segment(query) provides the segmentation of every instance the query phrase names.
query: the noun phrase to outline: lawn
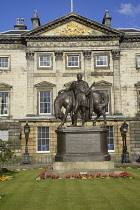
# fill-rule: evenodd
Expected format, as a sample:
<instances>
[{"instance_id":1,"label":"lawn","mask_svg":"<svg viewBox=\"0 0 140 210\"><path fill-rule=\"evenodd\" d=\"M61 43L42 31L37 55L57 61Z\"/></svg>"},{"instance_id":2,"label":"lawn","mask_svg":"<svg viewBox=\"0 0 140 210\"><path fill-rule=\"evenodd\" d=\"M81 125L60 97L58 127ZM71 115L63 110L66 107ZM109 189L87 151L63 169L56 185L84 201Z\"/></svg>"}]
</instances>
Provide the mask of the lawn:
<instances>
[{"instance_id":1,"label":"lawn","mask_svg":"<svg viewBox=\"0 0 140 210\"><path fill-rule=\"evenodd\" d=\"M140 169L126 169L129 173L133 174L134 179L92 179L88 180L74 179L58 179L54 180L50 179L42 180L36 180L37 174L42 171L38 169L33 170L21 171L14 175L15 178L12 180L0 181L0 195L4 195L3 199L0 200L0 209L3 210L61 210L105 210L103 209L112 210L140 210Z\"/></svg>"}]
</instances>

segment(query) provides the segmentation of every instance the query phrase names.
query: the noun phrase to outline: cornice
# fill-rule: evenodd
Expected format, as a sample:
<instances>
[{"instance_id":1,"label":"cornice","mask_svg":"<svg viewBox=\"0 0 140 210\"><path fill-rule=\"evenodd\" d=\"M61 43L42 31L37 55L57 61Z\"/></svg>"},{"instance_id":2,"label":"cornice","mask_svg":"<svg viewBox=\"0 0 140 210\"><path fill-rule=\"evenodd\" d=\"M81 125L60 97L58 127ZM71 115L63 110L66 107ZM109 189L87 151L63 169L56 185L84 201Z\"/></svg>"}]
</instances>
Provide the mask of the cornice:
<instances>
[{"instance_id":1,"label":"cornice","mask_svg":"<svg viewBox=\"0 0 140 210\"><path fill-rule=\"evenodd\" d=\"M121 37L118 35L102 36L92 36L88 35L90 36L46 36L48 37L34 36L28 37L26 38L26 42L31 41L49 41L47 42L51 41L49 42L55 41L53 42L58 41L63 41L61 42L66 41L93 41L97 40L102 41L117 40L120 40Z\"/></svg>"},{"instance_id":2,"label":"cornice","mask_svg":"<svg viewBox=\"0 0 140 210\"><path fill-rule=\"evenodd\" d=\"M124 42L128 41L129 43L129 41L138 42L140 41L140 35L126 35L123 37L123 41L126 41Z\"/></svg>"},{"instance_id":3,"label":"cornice","mask_svg":"<svg viewBox=\"0 0 140 210\"><path fill-rule=\"evenodd\" d=\"M5 36L0 36L0 44L24 44L25 46L26 42L25 39L21 37L17 37L7 36L9 37Z\"/></svg>"}]
</instances>

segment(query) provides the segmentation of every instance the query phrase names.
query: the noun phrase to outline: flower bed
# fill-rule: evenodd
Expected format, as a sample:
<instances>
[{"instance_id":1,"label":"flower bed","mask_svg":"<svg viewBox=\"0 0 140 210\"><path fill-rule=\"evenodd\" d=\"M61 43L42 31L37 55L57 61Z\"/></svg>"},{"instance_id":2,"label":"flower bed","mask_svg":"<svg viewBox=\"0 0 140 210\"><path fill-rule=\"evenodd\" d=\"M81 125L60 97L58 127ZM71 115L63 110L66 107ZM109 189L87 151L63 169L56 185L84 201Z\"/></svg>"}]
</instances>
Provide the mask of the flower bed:
<instances>
[{"instance_id":1,"label":"flower bed","mask_svg":"<svg viewBox=\"0 0 140 210\"><path fill-rule=\"evenodd\" d=\"M13 176L3 175L0 176L0 181L10 180L13 179Z\"/></svg>"},{"instance_id":2,"label":"flower bed","mask_svg":"<svg viewBox=\"0 0 140 210\"><path fill-rule=\"evenodd\" d=\"M65 179L108 179L117 178L122 179L126 178L129 179L133 179L132 174L130 174L126 172L123 172L118 175L112 174L103 174L99 173L95 175L93 174L74 174L70 175L70 174L65 175ZM50 169L53 169L53 167L50 167L42 171L41 172L36 179L36 180L45 179L59 179L60 177L59 175L53 174L49 174L46 172Z\"/></svg>"}]
</instances>

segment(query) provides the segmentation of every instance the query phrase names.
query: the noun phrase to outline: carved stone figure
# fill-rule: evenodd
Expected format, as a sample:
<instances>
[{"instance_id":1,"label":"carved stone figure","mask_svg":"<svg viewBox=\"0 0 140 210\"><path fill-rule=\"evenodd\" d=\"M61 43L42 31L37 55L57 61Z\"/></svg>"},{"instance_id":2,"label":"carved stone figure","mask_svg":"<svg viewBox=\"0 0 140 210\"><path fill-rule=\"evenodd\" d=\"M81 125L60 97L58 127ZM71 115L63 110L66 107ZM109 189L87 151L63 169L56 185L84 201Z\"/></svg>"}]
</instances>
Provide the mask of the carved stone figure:
<instances>
[{"instance_id":1,"label":"carved stone figure","mask_svg":"<svg viewBox=\"0 0 140 210\"><path fill-rule=\"evenodd\" d=\"M77 126L77 118L81 117L82 121L82 126L84 126L85 122L91 120L93 111L97 116L93 122L93 125L95 125L98 118L102 115L103 115L104 119L104 124L106 124L106 119L105 108L108 104L108 96L105 96L105 94L99 92L91 89L93 87L94 83L92 84L90 88L89 87L88 83L82 80L82 74L78 72L77 77L77 81L73 82L68 89L60 90L54 102L54 109L55 117L61 119L61 123L59 126L60 129L63 126L66 121L66 120L68 113L71 113L72 123L71 127L72 126ZM66 111L63 114L62 107L64 107ZM104 101L103 103L103 99L104 97Z\"/></svg>"}]
</instances>

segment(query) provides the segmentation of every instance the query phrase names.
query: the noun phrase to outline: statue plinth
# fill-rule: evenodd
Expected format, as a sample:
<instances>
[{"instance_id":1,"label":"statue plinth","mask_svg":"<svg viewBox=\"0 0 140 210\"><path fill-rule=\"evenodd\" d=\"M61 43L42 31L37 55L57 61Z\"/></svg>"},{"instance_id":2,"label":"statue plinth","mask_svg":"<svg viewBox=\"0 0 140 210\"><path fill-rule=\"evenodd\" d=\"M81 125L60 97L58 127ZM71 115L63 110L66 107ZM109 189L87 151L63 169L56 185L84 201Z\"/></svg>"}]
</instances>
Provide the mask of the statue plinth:
<instances>
[{"instance_id":1,"label":"statue plinth","mask_svg":"<svg viewBox=\"0 0 140 210\"><path fill-rule=\"evenodd\" d=\"M107 129L96 126L94 127L95 126L91 127L68 127L56 130L57 136L57 153L55 157L55 161L62 162L84 162L103 161L110 161L110 154L108 153L107 144Z\"/></svg>"}]
</instances>

